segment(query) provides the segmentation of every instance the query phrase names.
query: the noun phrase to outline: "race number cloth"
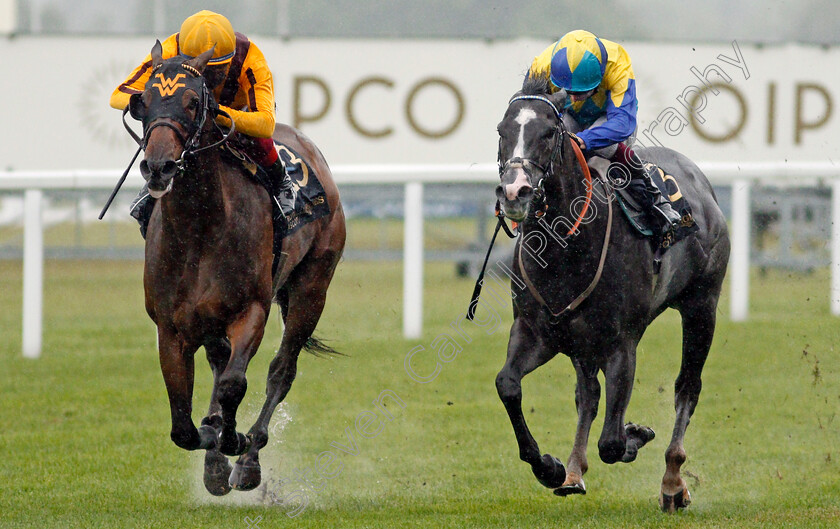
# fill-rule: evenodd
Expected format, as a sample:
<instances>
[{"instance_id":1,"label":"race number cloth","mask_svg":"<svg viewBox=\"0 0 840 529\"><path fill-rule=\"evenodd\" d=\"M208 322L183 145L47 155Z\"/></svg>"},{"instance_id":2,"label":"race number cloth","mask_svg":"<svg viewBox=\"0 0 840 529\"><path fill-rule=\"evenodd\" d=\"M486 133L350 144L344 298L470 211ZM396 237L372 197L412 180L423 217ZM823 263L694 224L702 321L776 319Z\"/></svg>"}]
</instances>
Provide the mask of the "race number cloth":
<instances>
[{"instance_id":1,"label":"race number cloth","mask_svg":"<svg viewBox=\"0 0 840 529\"><path fill-rule=\"evenodd\" d=\"M685 238L699 229L695 222L691 213L691 206L681 192L675 178L661 168L651 163L645 163L645 170L650 174L651 179L663 195L669 199L673 209L679 213L683 220L670 238L663 240L653 236L660 231L656 228L661 221L650 218L647 209L641 205L651 199L647 195L644 184L637 180L633 180L625 187L615 189L619 204L633 227L643 235L654 238L657 245L661 245L666 248ZM619 174L618 178L624 176Z\"/></svg>"},{"instance_id":2,"label":"race number cloth","mask_svg":"<svg viewBox=\"0 0 840 529\"><path fill-rule=\"evenodd\" d=\"M295 211L288 217L288 229L285 235L288 236L307 224L325 216L329 215L330 211L325 192L316 174L301 156L293 150L289 146L275 142L280 157L285 165L294 185L298 192L295 204Z\"/></svg>"}]
</instances>

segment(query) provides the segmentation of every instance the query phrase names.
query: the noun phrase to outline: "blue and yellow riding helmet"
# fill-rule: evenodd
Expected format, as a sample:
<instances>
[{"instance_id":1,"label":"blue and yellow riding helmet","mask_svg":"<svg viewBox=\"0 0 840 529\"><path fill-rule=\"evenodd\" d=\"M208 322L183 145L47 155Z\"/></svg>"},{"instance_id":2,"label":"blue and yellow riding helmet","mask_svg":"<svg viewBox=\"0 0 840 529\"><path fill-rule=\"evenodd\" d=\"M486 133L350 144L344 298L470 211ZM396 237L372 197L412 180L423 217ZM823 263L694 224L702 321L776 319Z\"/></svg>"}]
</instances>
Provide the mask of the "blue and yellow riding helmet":
<instances>
[{"instance_id":1,"label":"blue and yellow riding helmet","mask_svg":"<svg viewBox=\"0 0 840 529\"><path fill-rule=\"evenodd\" d=\"M556 44L556 49L552 57L550 69L550 79L552 84L569 92L587 92L598 87L603 77L607 60L606 50L602 42L593 34L584 30L575 30L564 35Z\"/></svg>"}]
</instances>

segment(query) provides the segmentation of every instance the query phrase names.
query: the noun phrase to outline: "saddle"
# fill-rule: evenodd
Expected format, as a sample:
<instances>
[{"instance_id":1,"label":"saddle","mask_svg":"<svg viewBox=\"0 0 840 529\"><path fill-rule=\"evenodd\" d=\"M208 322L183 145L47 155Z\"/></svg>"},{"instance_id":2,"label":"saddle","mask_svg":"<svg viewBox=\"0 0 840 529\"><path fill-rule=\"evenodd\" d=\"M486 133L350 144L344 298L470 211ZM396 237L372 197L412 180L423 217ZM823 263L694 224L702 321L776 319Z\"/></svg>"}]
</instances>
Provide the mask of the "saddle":
<instances>
[{"instance_id":1,"label":"saddle","mask_svg":"<svg viewBox=\"0 0 840 529\"><path fill-rule=\"evenodd\" d=\"M679 227L662 235L660 231L661 219L653 218L651 214L651 207L646 205L652 201L644 183L638 179L633 179L625 185L626 173L603 158L594 157L588 161L591 168L612 182L617 202L633 228L642 235L650 239L660 256L667 249L699 229L692 215L691 206L680 190L676 179L662 168L650 162L644 162L644 169L663 197L669 201L672 207L682 218Z\"/></svg>"}]
</instances>

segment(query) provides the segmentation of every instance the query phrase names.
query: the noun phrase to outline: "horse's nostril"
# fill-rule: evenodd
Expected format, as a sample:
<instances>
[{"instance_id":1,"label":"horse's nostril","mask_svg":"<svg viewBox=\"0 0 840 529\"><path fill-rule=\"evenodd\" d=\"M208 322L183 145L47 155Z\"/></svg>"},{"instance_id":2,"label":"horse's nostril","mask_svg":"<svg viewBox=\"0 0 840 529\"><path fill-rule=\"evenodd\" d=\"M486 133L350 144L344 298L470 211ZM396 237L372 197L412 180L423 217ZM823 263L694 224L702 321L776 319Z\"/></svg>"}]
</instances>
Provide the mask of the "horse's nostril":
<instances>
[{"instance_id":1,"label":"horse's nostril","mask_svg":"<svg viewBox=\"0 0 840 529\"><path fill-rule=\"evenodd\" d=\"M498 200L504 200L505 198L504 188L501 184L496 187L495 192L496 196Z\"/></svg>"},{"instance_id":2,"label":"horse's nostril","mask_svg":"<svg viewBox=\"0 0 840 529\"><path fill-rule=\"evenodd\" d=\"M518 193L518 197L521 199L530 199L534 192L533 188L530 186L525 185L520 188Z\"/></svg>"},{"instance_id":3,"label":"horse's nostril","mask_svg":"<svg viewBox=\"0 0 840 529\"><path fill-rule=\"evenodd\" d=\"M151 175L151 171L148 163L145 159L140 162L139 167L141 174L145 180L149 179Z\"/></svg>"},{"instance_id":4,"label":"horse's nostril","mask_svg":"<svg viewBox=\"0 0 840 529\"><path fill-rule=\"evenodd\" d=\"M176 162L172 160L160 161L162 160L143 160L140 164L140 172L147 181L153 177L162 178L172 178L177 174L178 166Z\"/></svg>"},{"instance_id":5,"label":"horse's nostril","mask_svg":"<svg viewBox=\"0 0 840 529\"><path fill-rule=\"evenodd\" d=\"M173 175L177 172L177 166L176 162L170 160L170 161L165 162L161 170L161 173L168 176Z\"/></svg>"}]
</instances>

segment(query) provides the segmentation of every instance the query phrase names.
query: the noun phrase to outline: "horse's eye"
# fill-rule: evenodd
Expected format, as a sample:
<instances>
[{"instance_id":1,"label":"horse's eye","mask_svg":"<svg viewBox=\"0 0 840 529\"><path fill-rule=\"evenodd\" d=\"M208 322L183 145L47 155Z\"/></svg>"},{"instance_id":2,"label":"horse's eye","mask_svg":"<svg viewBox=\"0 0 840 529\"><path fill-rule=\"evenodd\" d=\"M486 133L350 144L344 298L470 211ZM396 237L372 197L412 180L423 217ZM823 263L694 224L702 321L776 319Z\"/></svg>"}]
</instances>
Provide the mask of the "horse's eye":
<instances>
[{"instance_id":1,"label":"horse's eye","mask_svg":"<svg viewBox=\"0 0 840 529\"><path fill-rule=\"evenodd\" d=\"M198 108L199 102L197 98L193 99L192 98L188 104L188 109L192 110L196 110Z\"/></svg>"}]
</instances>

